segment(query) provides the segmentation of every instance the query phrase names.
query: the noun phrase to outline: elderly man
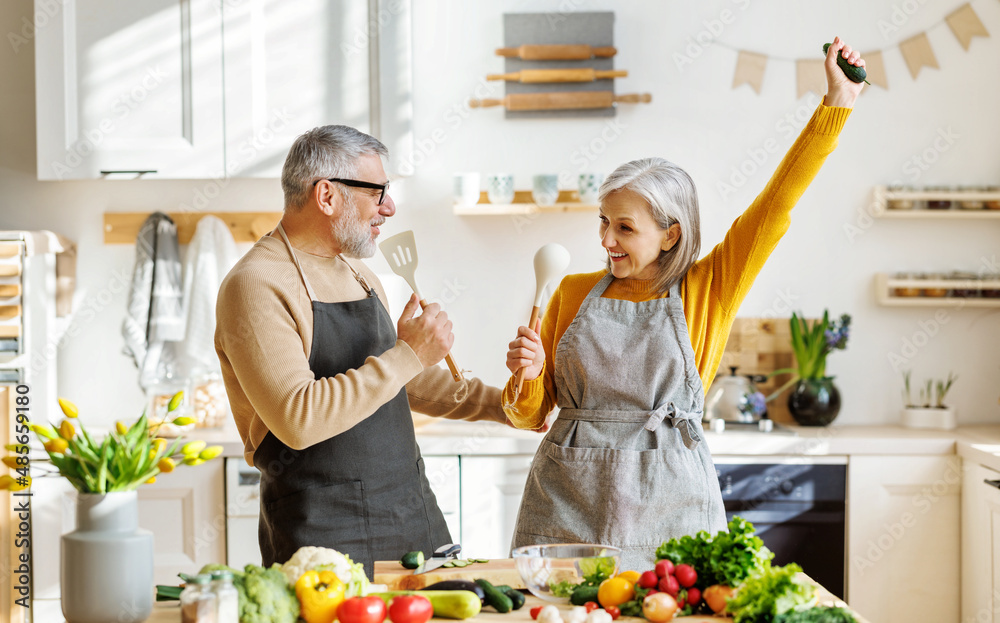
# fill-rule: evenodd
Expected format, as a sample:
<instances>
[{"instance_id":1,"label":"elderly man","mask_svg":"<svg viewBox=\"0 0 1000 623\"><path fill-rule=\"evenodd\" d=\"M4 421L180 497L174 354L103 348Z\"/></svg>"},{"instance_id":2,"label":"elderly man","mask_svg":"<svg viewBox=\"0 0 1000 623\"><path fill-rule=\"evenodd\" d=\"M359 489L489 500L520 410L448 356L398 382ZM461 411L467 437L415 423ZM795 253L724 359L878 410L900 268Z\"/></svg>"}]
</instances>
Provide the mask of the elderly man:
<instances>
[{"instance_id":1,"label":"elderly man","mask_svg":"<svg viewBox=\"0 0 1000 623\"><path fill-rule=\"evenodd\" d=\"M452 324L436 303L420 312L416 296L410 298L394 328L386 309L385 294L376 276L359 259L373 256L380 227L396 210L381 159L388 152L379 140L347 126L322 126L299 136L292 146L283 167L284 214L276 230L259 240L226 277L219 292L215 343L234 416L245 447L245 459L261 471L260 547L264 566L285 561L302 545L327 546L348 554L372 576L375 560L394 560L410 550L430 551L451 541L449 532L429 486L414 434L410 409L452 419L505 421L497 389L472 379L463 400L455 400L457 385L447 371L436 366L453 345Z\"/></svg>"}]
</instances>

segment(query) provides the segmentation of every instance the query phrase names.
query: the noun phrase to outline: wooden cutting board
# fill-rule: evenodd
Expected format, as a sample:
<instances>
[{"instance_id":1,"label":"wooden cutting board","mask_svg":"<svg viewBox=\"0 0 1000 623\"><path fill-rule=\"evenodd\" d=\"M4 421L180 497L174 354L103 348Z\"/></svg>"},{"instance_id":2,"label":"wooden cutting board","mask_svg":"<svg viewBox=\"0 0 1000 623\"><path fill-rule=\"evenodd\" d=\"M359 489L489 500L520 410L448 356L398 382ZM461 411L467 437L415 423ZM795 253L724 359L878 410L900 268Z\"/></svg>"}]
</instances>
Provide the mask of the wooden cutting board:
<instances>
[{"instance_id":1,"label":"wooden cutting board","mask_svg":"<svg viewBox=\"0 0 1000 623\"><path fill-rule=\"evenodd\" d=\"M472 581L482 578L495 585L505 584L517 589L526 588L519 574L515 568L513 559L495 559L485 563L475 563L459 568L440 568L415 576L412 570L404 569L399 561L375 561L374 583L388 585L388 590L416 590L441 581L452 580L465 580Z\"/></svg>"}]
</instances>

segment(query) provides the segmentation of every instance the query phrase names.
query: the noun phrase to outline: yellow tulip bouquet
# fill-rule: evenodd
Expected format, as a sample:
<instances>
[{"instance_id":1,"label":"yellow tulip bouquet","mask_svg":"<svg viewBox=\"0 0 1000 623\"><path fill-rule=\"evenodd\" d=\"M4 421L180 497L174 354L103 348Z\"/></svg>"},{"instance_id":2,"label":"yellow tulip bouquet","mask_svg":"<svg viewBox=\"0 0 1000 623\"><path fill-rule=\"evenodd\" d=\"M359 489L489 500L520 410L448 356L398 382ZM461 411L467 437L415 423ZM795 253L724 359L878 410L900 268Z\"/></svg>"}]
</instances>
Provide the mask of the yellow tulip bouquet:
<instances>
[{"instance_id":1,"label":"yellow tulip bouquet","mask_svg":"<svg viewBox=\"0 0 1000 623\"><path fill-rule=\"evenodd\" d=\"M61 397L58 401L65 418L58 426L29 423L29 428L41 442L48 455L48 461L55 470L47 473L64 477L81 493L102 493L133 490L141 485L154 483L158 474L171 472L180 465L195 466L219 456L224 448L220 446L206 446L205 441L186 441L179 437L172 441L156 436L159 425L150 425L145 413L131 426L116 421L115 429L99 440L94 439L78 419L79 412L75 404ZM27 446L15 444L6 447L14 453L2 459L5 465L22 473L27 462ZM30 477L0 476L0 489L21 490L30 486ZM168 406L168 413L177 409L183 397L183 392L179 392L172 397ZM173 424L183 426L193 422L193 418L182 416L172 419ZM32 468L40 461L31 461ZM80 427L77 432L74 419Z\"/></svg>"}]
</instances>

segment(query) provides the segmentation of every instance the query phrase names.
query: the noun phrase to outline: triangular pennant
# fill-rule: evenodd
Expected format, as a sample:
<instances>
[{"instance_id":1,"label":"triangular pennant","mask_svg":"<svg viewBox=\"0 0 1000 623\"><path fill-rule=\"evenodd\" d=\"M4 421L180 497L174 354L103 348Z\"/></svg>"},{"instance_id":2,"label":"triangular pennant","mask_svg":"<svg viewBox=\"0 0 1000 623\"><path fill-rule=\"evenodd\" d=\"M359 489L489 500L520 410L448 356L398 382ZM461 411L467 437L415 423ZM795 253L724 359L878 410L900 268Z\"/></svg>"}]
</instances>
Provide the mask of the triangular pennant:
<instances>
[{"instance_id":1,"label":"triangular pennant","mask_svg":"<svg viewBox=\"0 0 1000 623\"><path fill-rule=\"evenodd\" d=\"M950 28L965 50L969 49L972 38L976 36L989 37L989 33L970 4L967 3L947 16L946 20Z\"/></svg>"},{"instance_id":2,"label":"triangular pennant","mask_svg":"<svg viewBox=\"0 0 1000 623\"><path fill-rule=\"evenodd\" d=\"M796 63L797 93L797 98L800 98L807 93L811 91L822 97L825 94L827 85L824 64L825 60L807 59L798 59Z\"/></svg>"},{"instance_id":3,"label":"triangular pennant","mask_svg":"<svg viewBox=\"0 0 1000 623\"><path fill-rule=\"evenodd\" d=\"M757 94L760 94L762 82L766 67L767 59L766 55L741 50L738 53L738 58L732 88L735 88L744 84L749 84Z\"/></svg>"},{"instance_id":4,"label":"triangular pennant","mask_svg":"<svg viewBox=\"0 0 1000 623\"><path fill-rule=\"evenodd\" d=\"M912 78L916 79L922 67L926 66L934 68L939 68L938 63L925 33L920 33L900 43L899 46Z\"/></svg>"},{"instance_id":5,"label":"triangular pennant","mask_svg":"<svg viewBox=\"0 0 1000 623\"><path fill-rule=\"evenodd\" d=\"M865 61L865 68L867 75L867 80L873 85L877 85L888 90L888 83L884 65L883 57L881 51L875 51L869 53L861 54Z\"/></svg>"}]
</instances>

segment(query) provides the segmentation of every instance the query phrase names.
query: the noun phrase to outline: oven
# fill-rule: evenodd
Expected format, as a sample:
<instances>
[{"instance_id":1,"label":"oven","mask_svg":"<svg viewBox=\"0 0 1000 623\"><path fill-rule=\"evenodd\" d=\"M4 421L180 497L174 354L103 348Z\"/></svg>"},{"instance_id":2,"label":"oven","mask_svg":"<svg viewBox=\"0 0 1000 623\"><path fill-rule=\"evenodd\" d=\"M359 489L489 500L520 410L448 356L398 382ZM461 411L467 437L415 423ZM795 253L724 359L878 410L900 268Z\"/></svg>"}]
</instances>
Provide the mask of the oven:
<instances>
[{"instance_id":1,"label":"oven","mask_svg":"<svg viewBox=\"0 0 1000 623\"><path fill-rule=\"evenodd\" d=\"M774 564L798 563L807 574L837 596L846 600L846 504L847 456L817 457L750 457L720 456L714 458L728 521L736 514L750 521L765 544L775 555Z\"/></svg>"}]
</instances>

